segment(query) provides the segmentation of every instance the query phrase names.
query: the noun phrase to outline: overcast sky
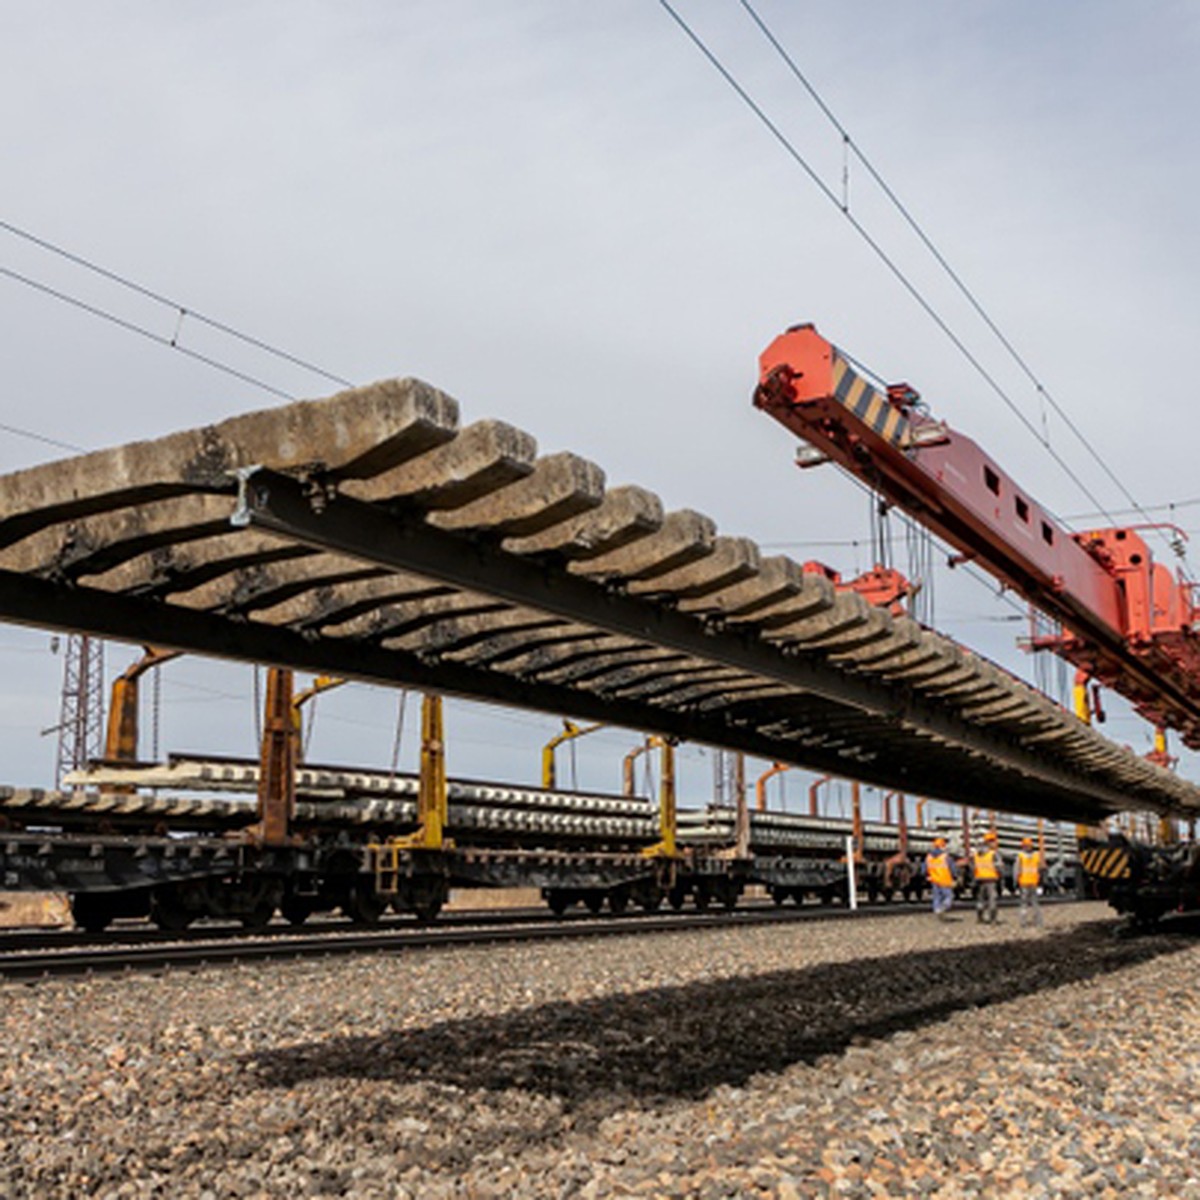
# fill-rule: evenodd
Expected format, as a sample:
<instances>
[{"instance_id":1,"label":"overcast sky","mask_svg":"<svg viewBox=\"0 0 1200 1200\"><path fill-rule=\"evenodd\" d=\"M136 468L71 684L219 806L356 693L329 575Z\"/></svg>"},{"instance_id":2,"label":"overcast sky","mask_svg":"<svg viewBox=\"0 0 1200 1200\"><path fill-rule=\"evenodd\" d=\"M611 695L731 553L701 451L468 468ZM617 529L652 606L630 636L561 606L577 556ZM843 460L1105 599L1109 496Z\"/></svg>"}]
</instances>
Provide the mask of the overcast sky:
<instances>
[{"instance_id":1,"label":"overcast sky","mask_svg":"<svg viewBox=\"0 0 1200 1200\"><path fill-rule=\"evenodd\" d=\"M353 382L417 374L459 398L465 418L499 417L535 433L544 451L568 448L599 462L611 483L636 482L796 558L820 557L847 573L868 567L866 500L831 468L797 473L791 437L749 406L757 353L786 325L805 319L885 378L911 381L938 414L979 441L1046 506L1065 515L1094 508L655 0L176 4L0 0L0 173L5 181L0 218ZM757 10L854 140L1127 490L1145 507L1200 498L1194 465L1200 437L1191 352L1200 320L1196 70L1200 5L1184 3L757 2ZM4 425L87 449L170 432L277 402L273 396L0 275ZM736 0L679 1L678 9L840 200L843 142ZM301 397L327 394L334 385L239 345L0 230L0 264ZM0 627L0 782L50 784L62 668L44 633ZM898 220L860 164L850 161L849 208L1036 427L1044 421L1038 393ZM254 750L251 670L186 660L163 671L161 749ZM456 706L450 728L452 772L531 778L550 720ZM310 754L326 760L389 762L396 700L383 689L348 688L321 699ZM1031 678L1033 665L1014 649L1016 613L982 586L939 571L936 624ZM1049 411L1051 443L1107 507L1126 507L1124 494ZM608 733L579 755L588 785L616 787L625 735ZM61 456L62 448L0 429L0 472ZM1149 732L1117 708L1109 733L1144 751ZM702 790L708 759L690 750L686 768ZM1200 530L1200 504L1175 514L1185 528ZM131 657L112 647L110 672Z\"/></svg>"}]
</instances>

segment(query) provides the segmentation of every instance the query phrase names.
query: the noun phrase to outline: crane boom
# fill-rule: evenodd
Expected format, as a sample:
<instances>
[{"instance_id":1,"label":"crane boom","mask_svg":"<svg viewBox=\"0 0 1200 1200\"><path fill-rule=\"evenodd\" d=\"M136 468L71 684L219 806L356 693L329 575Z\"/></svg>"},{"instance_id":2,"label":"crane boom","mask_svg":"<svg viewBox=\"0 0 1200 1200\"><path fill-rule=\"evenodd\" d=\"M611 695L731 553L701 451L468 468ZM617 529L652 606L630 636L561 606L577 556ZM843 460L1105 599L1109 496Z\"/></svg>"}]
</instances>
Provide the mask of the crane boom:
<instances>
[{"instance_id":1,"label":"crane boom","mask_svg":"<svg viewBox=\"0 0 1200 1200\"><path fill-rule=\"evenodd\" d=\"M762 355L754 403L810 445L797 458L801 466L834 461L959 551L1062 624L1063 636L1033 640L1037 649L1051 649L1127 699L1156 726L1176 729L1190 748L1200 748L1200 640L1191 584L1155 561L1137 526L1071 532L1062 527L975 442L929 415L907 383L876 389L811 325L799 325L776 338Z\"/></svg>"}]
</instances>

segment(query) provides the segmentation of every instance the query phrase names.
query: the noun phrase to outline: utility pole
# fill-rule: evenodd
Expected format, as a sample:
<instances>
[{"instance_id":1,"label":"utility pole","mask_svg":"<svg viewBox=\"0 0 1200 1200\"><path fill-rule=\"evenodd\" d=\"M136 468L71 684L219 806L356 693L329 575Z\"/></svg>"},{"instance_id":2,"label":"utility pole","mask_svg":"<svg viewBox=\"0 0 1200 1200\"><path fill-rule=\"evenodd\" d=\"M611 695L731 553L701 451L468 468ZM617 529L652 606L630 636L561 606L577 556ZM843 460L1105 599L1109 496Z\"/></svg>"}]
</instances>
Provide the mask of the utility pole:
<instances>
[{"instance_id":1,"label":"utility pole","mask_svg":"<svg viewBox=\"0 0 1200 1200\"><path fill-rule=\"evenodd\" d=\"M64 777L72 771L85 767L88 761L101 756L104 731L104 688L103 641L88 636L71 634L66 640L55 782L61 788Z\"/></svg>"}]
</instances>

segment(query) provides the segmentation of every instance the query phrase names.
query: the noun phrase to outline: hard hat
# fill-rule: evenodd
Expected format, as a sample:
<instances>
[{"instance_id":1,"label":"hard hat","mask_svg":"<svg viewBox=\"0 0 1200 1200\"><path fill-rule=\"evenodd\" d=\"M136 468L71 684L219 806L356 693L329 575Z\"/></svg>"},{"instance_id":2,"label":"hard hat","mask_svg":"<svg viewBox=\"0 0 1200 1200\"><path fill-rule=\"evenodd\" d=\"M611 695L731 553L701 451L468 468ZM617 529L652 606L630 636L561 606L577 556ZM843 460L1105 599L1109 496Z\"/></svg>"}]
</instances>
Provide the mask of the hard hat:
<instances>
[{"instance_id":1,"label":"hard hat","mask_svg":"<svg viewBox=\"0 0 1200 1200\"><path fill-rule=\"evenodd\" d=\"M1022 845L1026 847L1032 847L1034 843L1032 837L1024 837L1022 840Z\"/></svg>"},{"instance_id":2,"label":"hard hat","mask_svg":"<svg viewBox=\"0 0 1200 1200\"><path fill-rule=\"evenodd\" d=\"M983 836L985 841L997 841L998 837L997 832L988 830Z\"/></svg>"},{"instance_id":3,"label":"hard hat","mask_svg":"<svg viewBox=\"0 0 1200 1200\"><path fill-rule=\"evenodd\" d=\"M942 837L935 837L932 844L936 847L945 847L946 843L945 839Z\"/></svg>"}]
</instances>

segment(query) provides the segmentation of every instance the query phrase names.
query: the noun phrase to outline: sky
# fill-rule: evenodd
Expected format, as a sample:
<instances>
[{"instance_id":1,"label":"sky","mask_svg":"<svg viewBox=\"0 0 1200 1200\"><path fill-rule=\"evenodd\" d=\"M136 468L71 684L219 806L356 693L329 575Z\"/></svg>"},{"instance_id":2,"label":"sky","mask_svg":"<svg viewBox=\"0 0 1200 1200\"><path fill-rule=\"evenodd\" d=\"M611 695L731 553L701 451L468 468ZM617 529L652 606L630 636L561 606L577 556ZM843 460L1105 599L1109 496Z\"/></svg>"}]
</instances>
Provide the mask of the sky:
<instances>
[{"instance_id":1,"label":"sky","mask_svg":"<svg viewBox=\"0 0 1200 1200\"><path fill-rule=\"evenodd\" d=\"M975 438L1047 509L1071 517L1137 503L1200 534L1200 489L1193 468L1200 432L1187 352L1200 318L1196 197L1200 190L1194 66L1200 46L1200 5L1177 2L756 2L754 8L851 139L1027 365L1016 363L924 248L738 0L677 1L677 11L776 126L790 153L715 70L658 0L440 0L164 5L142 0L0 0L1 221L353 383L415 374L457 397L466 420L497 417L534 433L544 453L568 448L601 464L611 485L634 481L795 559L821 558L847 575L871 566L867 499L831 467L797 472L790 435L751 407L757 353L785 326L806 320L880 376L913 383L936 414ZM279 396L160 344L170 339L292 397L329 395L338 386L87 271L0 228L0 473L280 403ZM52 785L62 661L47 633L0 625L0 783ZM254 751L253 669L187 658L162 669L158 750ZM556 719L455 702L448 717L451 773L530 781ZM935 625L1033 681L1037 665L1014 645L1024 619L991 585L938 565L931 583ZM323 761L390 763L399 702L389 690L353 685L318 700L308 754ZM577 745L580 785L615 790L633 733L607 730ZM711 755L691 746L681 756L686 792L698 803L711 787ZM1113 700L1107 733L1143 752L1150 730ZM143 328L145 337L45 293L12 273ZM415 704L408 704L400 765L415 763ZM110 676L135 654L114 643L106 651ZM779 800L798 805L806 782L796 775ZM1086 491L1038 443L1040 430ZM843 203L896 270L852 226Z\"/></svg>"}]
</instances>

